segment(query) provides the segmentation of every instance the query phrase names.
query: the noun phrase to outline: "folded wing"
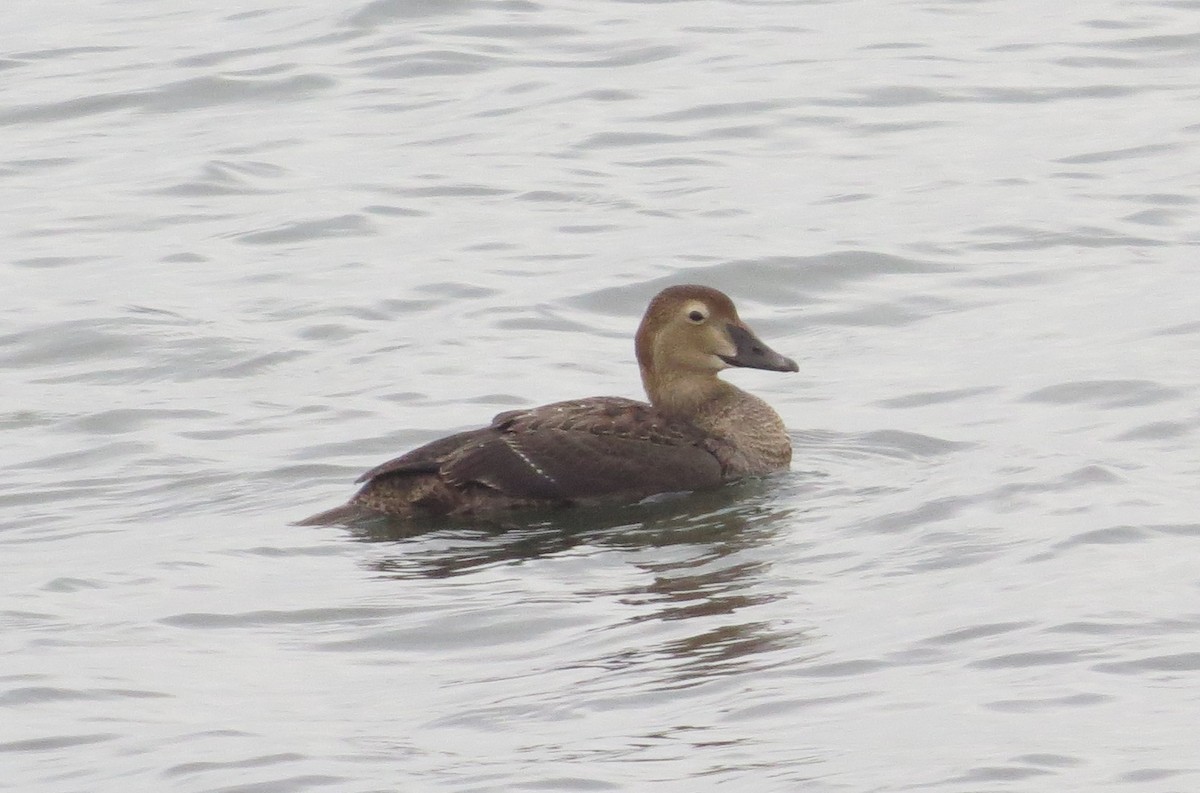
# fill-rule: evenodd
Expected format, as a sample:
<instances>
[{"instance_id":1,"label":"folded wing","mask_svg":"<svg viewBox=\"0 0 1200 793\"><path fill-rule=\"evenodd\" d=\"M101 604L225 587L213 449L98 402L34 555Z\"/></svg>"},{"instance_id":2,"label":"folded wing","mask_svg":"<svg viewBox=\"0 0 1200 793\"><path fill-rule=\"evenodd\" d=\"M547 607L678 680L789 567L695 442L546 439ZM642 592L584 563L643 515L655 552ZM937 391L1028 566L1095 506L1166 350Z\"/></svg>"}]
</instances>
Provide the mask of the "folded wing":
<instances>
[{"instance_id":1,"label":"folded wing","mask_svg":"<svg viewBox=\"0 0 1200 793\"><path fill-rule=\"evenodd\" d=\"M423 446L367 472L359 481L373 482L390 477L432 475L451 489L487 488L502 496L540 501L570 503L617 496L643 497L657 493L714 487L722 483L722 467L705 436L689 424L664 418L647 403L615 397L602 397L555 403L528 410L510 411L497 415L488 427L453 435Z\"/></svg>"}]
</instances>

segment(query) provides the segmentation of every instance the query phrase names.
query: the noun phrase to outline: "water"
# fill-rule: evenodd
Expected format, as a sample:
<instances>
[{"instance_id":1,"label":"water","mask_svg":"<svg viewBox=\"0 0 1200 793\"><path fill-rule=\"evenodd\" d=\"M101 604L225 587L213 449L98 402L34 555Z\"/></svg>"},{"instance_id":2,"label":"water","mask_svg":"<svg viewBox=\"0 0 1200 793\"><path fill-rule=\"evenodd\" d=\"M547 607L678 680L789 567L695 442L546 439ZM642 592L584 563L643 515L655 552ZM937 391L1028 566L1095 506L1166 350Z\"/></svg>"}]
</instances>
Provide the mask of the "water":
<instances>
[{"instance_id":1,"label":"water","mask_svg":"<svg viewBox=\"0 0 1200 793\"><path fill-rule=\"evenodd\" d=\"M1194 736L1200 672L1197 481L1199 175L1195 3L500 3L379 0L334 8L245 5L237 14L177 3L92 2L66 16L30 3L5 10L0 321L0 627L0 784L16 791L747 790L1194 791L1200 783ZM792 428L797 455L791 473L713 493L511 527L461 526L414 534L390 525L299 528L288 523L346 498L357 473L409 447L513 407L590 394L638 395L630 336L649 295L678 281L723 287L769 344L802 363L799 376L737 371L730 378L770 400Z\"/></svg>"}]
</instances>

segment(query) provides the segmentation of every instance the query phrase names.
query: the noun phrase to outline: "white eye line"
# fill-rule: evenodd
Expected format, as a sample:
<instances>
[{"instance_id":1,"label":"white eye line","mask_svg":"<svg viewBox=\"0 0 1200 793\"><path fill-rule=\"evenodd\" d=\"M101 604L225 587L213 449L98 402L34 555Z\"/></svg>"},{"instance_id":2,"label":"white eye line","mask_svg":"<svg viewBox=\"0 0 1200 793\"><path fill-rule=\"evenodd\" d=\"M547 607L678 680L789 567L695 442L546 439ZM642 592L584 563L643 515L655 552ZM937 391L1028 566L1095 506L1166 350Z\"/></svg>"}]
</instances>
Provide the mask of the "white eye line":
<instances>
[{"instance_id":1,"label":"white eye line","mask_svg":"<svg viewBox=\"0 0 1200 793\"><path fill-rule=\"evenodd\" d=\"M685 317L693 324L701 324L709 318L709 314L706 308L702 304L696 303L692 303L686 307ZM699 314L701 318L697 319L693 318L693 314Z\"/></svg>"}]
</instances>

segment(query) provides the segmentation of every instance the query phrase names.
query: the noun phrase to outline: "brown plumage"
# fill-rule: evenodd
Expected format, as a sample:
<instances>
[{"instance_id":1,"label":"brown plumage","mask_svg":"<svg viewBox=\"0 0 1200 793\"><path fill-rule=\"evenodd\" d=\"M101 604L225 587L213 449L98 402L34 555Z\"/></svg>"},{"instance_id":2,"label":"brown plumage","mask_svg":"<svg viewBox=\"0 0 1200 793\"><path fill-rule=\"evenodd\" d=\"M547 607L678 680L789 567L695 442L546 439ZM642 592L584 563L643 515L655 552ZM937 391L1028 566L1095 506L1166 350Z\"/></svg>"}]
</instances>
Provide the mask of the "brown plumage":
<instances>
[{"instance_id":1,"label":"brown plumage","mask_svg":"<svg viewBox=\"0 0 1200 793\"><path fill-rule=\"evenodd\" d=\"M749 476L760 476L788 467L792 450L782 420L766 402L718 378L717 372L732 365L780 371L798 371L795 362L771 350L742 323L731 300L721 292L704 286L676 286L663 290L651 301L636 335L636 352L649 403L617 397L592 397L501 413L486 427L441 438L368 471L358 480L364 484L346 505L309 517L303 524L331 523L376 514L408 518L424 515L471 515L525 507L636 501L658 493L704 489Z\"/></svg>"}]
</instances>

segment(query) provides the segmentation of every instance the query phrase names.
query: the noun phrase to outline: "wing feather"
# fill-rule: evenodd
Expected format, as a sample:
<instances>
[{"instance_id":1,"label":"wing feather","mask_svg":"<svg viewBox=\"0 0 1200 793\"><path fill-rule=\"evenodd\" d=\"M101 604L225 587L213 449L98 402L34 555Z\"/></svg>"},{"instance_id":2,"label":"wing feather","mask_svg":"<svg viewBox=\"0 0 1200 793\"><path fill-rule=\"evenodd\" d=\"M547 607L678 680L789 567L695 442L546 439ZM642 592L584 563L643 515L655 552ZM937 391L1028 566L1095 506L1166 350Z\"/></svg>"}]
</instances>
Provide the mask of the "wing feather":
<instances>
[{"instance_id":1,"label":"wing feather","mask_svg":"<svg viewBox=\"0 0 1200 793\"><path fill-rule=\"evenodd\" d=\"M602 397L549 404L528 410L508 411L497 415L489 427L457 434L426 445L367 472L359 481L394 475L434 473L451 488L482 486L513 497L565 502L599 500L609 497L639 498L657 493L713 487L722 483L722 466L704 435L690 424L665 418L647 403L615 397Z\"/></svg>"}]
</instances>

